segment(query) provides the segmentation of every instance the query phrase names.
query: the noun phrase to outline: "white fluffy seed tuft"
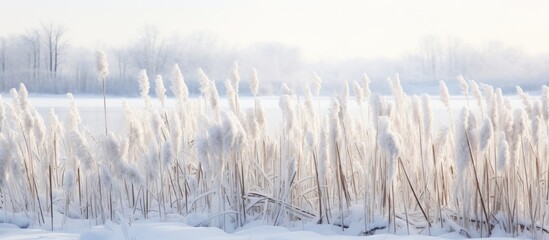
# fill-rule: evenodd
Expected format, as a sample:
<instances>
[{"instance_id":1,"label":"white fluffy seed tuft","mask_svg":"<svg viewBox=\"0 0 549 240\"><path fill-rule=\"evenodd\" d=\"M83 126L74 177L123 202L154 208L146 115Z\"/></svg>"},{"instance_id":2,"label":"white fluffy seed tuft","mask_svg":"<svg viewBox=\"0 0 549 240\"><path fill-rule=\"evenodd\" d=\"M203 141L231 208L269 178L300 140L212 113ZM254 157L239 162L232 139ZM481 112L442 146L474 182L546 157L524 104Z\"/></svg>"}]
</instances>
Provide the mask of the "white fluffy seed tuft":
<instances>
[{"instance_id":1,"label":"white fluffy seed tuft","mask_svg":"<svg viewBox=\"0 0 549 240\"><path fill-rule=\"evenodd\" d=\"M493 136L493 126L491 121L490 118L486 117L485 116L483 124L480 131L480 150L483 151L486 149L490 142Z\"/></svg>"},{"instance_id":2,"label":"white fluffy seed tuft","mask_svg":"<svg viewBox=\"0 0 549 240\"><path fill-rule=\"evenodd\" d=\"M259 88L259 81L258 76L257 69L253 68L252 71L252 76L250 82L250 86L251 92L254 97L257 96Z\"/></svg>"},{"instance_id":3,"label":"white fluffy seed tuft","mask_svg":"<svg viewBox=\"0 0 549 240\"><path fill-rule=\"evenodd\" d=\"M444 106L448 109L450 109L449 105L449 101L450 97L448 89L444 81L442 80L439 81L440 93L440 98Z\"/></svg>"},{"instance_id":4,"label":"white fluffy seed tuft","mask_svg":"<svg viewBox=\"0 0 549 240\"><path fill-rule=\"evenodd\" d=\"M460 90L461 90L461 92L464 96L468 96L469 94L469 86L466 81L462 75L458 75L457 78Z\"/></svg>"},{"instance_id":5,"label":"white fluffy seed tuft","mask_svg":"<svg viewBox=\"0 0 549 240\"><path fill-rule=\"evenodd\" d=\"M96 64L98 75L99 82L100 81L105 81L107 76L109 73L107 57L104 51L97 51L96 54Z\"/></svg>"},{"instance_id":6,"label":"white fluffy seed tuft","mask_svg":"<svg viewBox=\"0 0 549 240\"><path fill-rule=\"evenodd\" d=\"M155 85L156 95L161 104L162 107L165 107L166 97L166 89L164 85L162 76L161 75L157 75L155 79Z\"/></svg>"},{"instance_id":7,"label":"white fluffy seed tuft","mask_svg":"<svg viewBox=\"0 0 549 240\"><path fill-rule=\"evenodd\" d=\"M172 84L171 89L175 96L181 101L187 101L189 96L189 91L184 81L184 79L178 64L175 64L172 71Z\"/></svg>"},{"instance_id":8,"label":"white fluffy seed tuft","mask_svg":"<svg viewBox=\"0 0 549 240\"><path fill-rule=\"evenodd\" d=\"M361 106L364 101L364 91L363 89L357 81L353 82L353 89L356 99L357 104Z\"/></svg>"}]
</instances>

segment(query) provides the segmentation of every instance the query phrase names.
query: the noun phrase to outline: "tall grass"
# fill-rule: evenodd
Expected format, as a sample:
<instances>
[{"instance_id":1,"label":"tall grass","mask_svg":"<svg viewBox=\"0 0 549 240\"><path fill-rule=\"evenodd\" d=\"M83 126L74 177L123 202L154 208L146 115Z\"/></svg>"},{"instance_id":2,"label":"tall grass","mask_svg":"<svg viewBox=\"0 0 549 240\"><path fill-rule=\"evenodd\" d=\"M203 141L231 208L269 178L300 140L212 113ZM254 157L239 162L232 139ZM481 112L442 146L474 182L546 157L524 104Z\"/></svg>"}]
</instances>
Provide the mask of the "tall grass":
<instances>
[{"instance_id":1,"label":"tall grass","mask_svg":"<svg viewBox=\"0 0 549 240\"><path fill-rule=\"evenodd\" d=\"M105 53L101 51L100 51L96 53L96 61L98 76L98 80L101 82L102 86L103 101L104 113L105 135L108 135L107 124L107 120L106 99L106 83L105 85L106 78L109 73L108 67L108 63L107 58Z\"/></svg>"},{"instance_id":2,"label":"tall grass","mask_svg":"<svg viewBox=\"0 0 549 240\"><path fill-rule=\"evenodd\" d=\"M171 88L176 98L176 106L166 104L163 78L157 75L155 83L159 104L153 104L149 96L149 81L144 70L136 77L146 106L141 108L123 104L123 129L103 135L95 135L83 125L73 96L68 94L71 108L68 121L61 123L53 109L49 115L47 131L42 117L30 103L24 85L11 91L12 102L0 98L0 205L5 219L21 212L36 224L54 228L53 215L62 213L65 225L69 218L89 219L92 224L102 224L109 220L123 224L139 219L157 218L165 222L171 214L185 215L191 224L198 226L214 226L231 231L252 221L276 225L286 225L299 221L336 225L343 231L359 222L362 234L371 234L377 231L431 234L434 228L458 232L468 237L490 236L494 232L505 232L511 236L525 235L536 238L548 237L549 164L547 159L549 147L549 87L543 86L539 99L532 98L517 87L523 106L513 107L501 90L459 77L458 82L468 102L457 119L452 118L456 111L445 83L440 81L440 100L449 113L449 121L439 121L432 109L431 96L408 96L400 84L399 75L387 80L394 96L371 95L369 78L364 74L362 83L353 82L356 105L349 100L349 86L345 83L341 96L332 98L328 113L321 110L319 97L320 79L315 73L310 86L306 86L304 100L284 84L279 101L283 122L270 126L258 92L260 80L257 71L253 69L250 80L254 103L252 109L243 109L239 99L240 74L236 62L230 74L232 80L224 81L230 106L221 106L216 83L199 69L201 97L191 98L179 66L173 68ZM100 79L104 82L105 65L98 64ZM469 103L469 90L476 101Z\"/></svg>"}]
</instances>

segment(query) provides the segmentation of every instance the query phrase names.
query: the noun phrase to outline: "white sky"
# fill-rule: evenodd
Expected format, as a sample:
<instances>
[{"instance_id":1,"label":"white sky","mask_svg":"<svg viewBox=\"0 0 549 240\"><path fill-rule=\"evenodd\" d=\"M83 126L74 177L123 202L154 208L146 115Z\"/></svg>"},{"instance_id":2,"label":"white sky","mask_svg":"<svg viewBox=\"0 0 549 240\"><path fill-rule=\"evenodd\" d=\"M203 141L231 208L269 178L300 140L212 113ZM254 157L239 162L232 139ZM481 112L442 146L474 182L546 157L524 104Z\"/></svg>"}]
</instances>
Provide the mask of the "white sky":
<instances>
[{"instance_id":1,"label":"white sky","mask_svg":"<svg viewBox=\"0 0 549 240\"><path fill-rule=\"evenodd\" d=\"M137 0L0 0L0 36L23 32L44 22L60 23L68 28L68 37L71 44L77 46L97 47L103 45L121 45L130 42L137 34L137 30L147 24L156 26L164 33L176 33L182 35L197 31L213 33L222 41L234 46L244 47L254 42L263 41L279 42L300 48L308 59L339 59L359 57L397 57L418 47L418 39L426 35L453 36L472 44L481 44L494 40L519 47L531 54L549 53L549 1L537 0L408 0L397 1L381 0L376 1L364 0L243 0L224 1L218 0L159 0L155 1Z\"/></svg>"}]
</instances>

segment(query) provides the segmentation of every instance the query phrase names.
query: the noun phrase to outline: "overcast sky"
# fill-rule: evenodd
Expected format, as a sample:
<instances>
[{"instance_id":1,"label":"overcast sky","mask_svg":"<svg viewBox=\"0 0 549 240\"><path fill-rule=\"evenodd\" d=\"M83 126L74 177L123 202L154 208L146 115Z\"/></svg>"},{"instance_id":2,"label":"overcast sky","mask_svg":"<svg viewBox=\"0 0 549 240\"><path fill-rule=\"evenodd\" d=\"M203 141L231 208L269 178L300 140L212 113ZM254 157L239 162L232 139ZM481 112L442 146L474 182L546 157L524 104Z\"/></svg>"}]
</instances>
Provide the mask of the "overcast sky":
<instances>
[{"instance_id":1,"label":"overcast sky","mask_svg":"<svg viewBox=\"0 0 549 240\"><path fill-rule=\"evenodd\" d=\"M230 1L212 0L198 0L194 1L180 0L149 1L143 0L95 0L91 1L69 0L0 0L0 36L21 33L30 28L39 26L40 22L60 23L68 28L67 36L71 44L77 46L95 47L107 45L119 46L132 40L137 34L137 30L145 25L154 25L163 33L184 35L198 31L210 33L231 46L244 47L254 42L263 41L279 42L300 48L307 59L341 59L359 57L397 57L404 53L415 50L421 37L428 35L459 37L469 44L478 45L493 41L500 41L520 48L531 54L549 53L549 1L537 0L409 0L395 1L343 0L234 0Z\"/></svg>"}]
</instances>

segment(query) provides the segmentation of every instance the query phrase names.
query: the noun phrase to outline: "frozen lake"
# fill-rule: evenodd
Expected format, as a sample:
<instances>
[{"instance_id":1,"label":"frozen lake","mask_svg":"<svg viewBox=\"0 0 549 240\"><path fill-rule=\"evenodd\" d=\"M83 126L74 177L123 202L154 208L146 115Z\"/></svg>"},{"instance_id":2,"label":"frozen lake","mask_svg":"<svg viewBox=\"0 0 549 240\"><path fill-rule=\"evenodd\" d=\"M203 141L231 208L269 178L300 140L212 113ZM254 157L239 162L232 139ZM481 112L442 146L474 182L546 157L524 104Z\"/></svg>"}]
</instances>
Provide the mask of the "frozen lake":
<instances>
[{"instance_id":1,"label":"frozen lake","mask_svg":"<svg viewBox=\"0 0 549 240\"><path fill-rule=\"evenodd\" d=\"M75 100L79 110L82 120L82 124L93 133L101 132L104 128L103 111L103 100L101 96L79 96L75 95ZM30 102L42 115L47 124L49 110L53 108L58 115L61 121L67 122L70 109L69 101L65 95L31 96L30 95ZM107 97L107 115L109 130L118 133L124 129L123 122L123 111L122 104L124 101L134 108L145 108L144 101L140 98ZM267 119L270 130L278 129L282 121L282 116L279 104L279 97L273 96L267 97L260 97L262 103L267 114ZM432 96L431 101L436 125L449 125L449 116L438 96ZM467 101L465 97L453 97L451 100L451 106L454 117L458 117L461 108L467 105ZM315 99L315 107L320 108L323 114L327 114L331 105L331 97L320 97ZM243 111L254 106L254 97L240 97L239 102ZM355 100L351 96L349 107L351 114L360 114L360 110L358 105ZM514 107L519 106L522 104L519 98L515 96L507 97L511 102ZM473 111L479 111L475 98L469 98L469 104ZM170 109L174 107L176 100L169 97L166 103L166 108ZM229 109L227 99L222 98L220 102L221 109ZM303 104L304 98L300 96L293 98L294 104L299 101ZM160 108L160 103L154 98L152 98L153 106ZM367 119L367 109L364 105L362 112ZM5 94L4 101L11 101ZM200 98L195 97L191 99L204 101ZM532 102L538 97L531 97ZM392 96L387 99L392 100Z\"/></svg>"}]
</instances>

